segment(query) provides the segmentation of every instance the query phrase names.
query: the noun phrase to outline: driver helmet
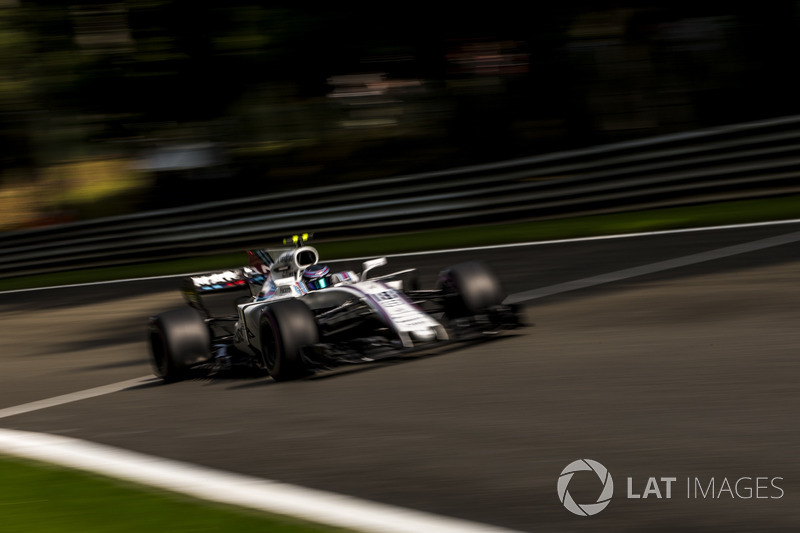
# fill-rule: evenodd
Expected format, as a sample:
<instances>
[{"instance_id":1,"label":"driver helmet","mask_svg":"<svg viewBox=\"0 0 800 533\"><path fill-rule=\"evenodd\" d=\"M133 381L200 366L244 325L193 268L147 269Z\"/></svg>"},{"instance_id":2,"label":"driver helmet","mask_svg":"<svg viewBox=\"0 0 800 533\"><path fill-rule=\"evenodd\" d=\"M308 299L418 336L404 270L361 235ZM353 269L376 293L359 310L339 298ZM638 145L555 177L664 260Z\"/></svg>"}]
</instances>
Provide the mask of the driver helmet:
<instances>
[{"instance_id":1,"label":"driver helmet","mask_svg":"<svg viewBox=\"0 0 800 533\"><path fill-rule=\"evenodd\" d=\"M332 285L331 279L330 268L325 265L314 265L305 269L303 273L303 279L306 285L309 290L316 290L328 287Z\"/></svg>"}]
</instances>

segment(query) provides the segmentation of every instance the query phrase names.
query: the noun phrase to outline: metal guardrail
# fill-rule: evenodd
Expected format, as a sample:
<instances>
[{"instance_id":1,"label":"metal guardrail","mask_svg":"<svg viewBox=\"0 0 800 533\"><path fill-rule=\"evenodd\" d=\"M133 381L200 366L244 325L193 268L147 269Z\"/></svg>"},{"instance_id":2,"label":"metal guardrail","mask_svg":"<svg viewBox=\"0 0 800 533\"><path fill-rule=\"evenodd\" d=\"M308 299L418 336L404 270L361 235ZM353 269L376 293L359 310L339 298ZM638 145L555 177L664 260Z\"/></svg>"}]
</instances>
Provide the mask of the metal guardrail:
<instances>
[{"instance_id":1,"label":"metal guardrail","mask_svg":"<svg viewBox=\"0 0 800 533\"><path fill-rule=\"evenodd\" d=\"M716 199L727 199L800 192L800 115L638 140L462 168L309 189L80 222L0 234L0 277L188 256L264 245L298 229L322 232L329 237L449 225L531 219L654 206L678 205Z\"/></svg>"}]
</instances>

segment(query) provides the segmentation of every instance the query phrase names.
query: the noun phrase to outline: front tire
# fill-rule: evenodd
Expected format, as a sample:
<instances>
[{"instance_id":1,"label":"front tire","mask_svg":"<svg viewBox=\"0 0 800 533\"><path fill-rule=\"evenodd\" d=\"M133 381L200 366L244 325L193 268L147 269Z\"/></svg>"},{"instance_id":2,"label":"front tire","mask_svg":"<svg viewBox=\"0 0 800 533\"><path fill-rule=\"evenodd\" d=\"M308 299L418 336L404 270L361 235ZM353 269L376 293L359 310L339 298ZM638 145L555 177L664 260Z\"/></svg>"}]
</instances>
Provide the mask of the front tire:
<instances>
[{"instance_id":1,"label":"front tire","mask_svg":"<svg viewBox=\"0 0 800 533\"><path fill-rule=\"evenodd\" d=\"M302 357L302 348L317 343L319 339L319 332L313 312L302 302L298 300L286 300L271 304L263 311L261 322L261 349L265 367L273 379L277 381L285 381L299 378L309 374Z\"/></svg>"},{"instance_id":2,"label":"front tire","mask_svg":"<svg viewBox=\"0 0 800 533\"><path fill-rule=\"evenodd\" d=\"M443 291L445 315L449 318L454 319L474 316L485 313L492 307L502 304L503 293L499 282L493 273L482 263L472 262L456 264L440 273L439 288Z\"/></svg>"},{"instance_id":3,"label":"front tire","mask_svg":"<svg viewBox=\"0 0 800 533\"><path fill-rule=\"evenodd\" d=\"M191 367L206 362L211 359L210 346L210 331L199 312L191 308L182 308L159 314L151 319L149 329L149 337L151 352L151 362L155 375L167 382L179 381L188 377Z\"/></svg>"}]
</instances>

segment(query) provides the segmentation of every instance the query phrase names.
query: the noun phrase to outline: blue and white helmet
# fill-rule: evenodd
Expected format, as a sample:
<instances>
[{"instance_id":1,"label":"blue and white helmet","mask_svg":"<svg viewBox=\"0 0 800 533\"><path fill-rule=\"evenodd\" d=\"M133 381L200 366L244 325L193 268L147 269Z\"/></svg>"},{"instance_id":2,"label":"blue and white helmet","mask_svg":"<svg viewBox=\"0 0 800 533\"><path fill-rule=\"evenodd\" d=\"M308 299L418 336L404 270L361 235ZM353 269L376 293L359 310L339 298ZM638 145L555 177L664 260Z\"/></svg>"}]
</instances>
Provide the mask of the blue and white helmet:
<instances>
[{"instance_id":1,"label":"blue and white helmet","mask_svg":"<svg viewBox=\"0 0 800 533\"><path fill-rule=\"evenodd\" d=\"M309 290L316 290L328 287L332 285L331 280L330 268L327 265L313 265L305 269L303 273L303 280Z\"/></svg>"}]
</instances>

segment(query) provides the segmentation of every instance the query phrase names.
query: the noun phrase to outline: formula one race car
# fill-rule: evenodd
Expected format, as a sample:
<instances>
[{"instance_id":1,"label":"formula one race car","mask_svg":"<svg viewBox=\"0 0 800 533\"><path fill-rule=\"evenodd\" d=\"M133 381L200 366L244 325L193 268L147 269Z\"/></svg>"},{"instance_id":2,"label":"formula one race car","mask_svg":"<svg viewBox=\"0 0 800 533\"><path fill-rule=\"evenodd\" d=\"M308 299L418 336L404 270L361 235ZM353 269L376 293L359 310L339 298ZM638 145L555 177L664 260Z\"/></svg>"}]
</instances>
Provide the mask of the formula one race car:
<instances>
[{"instance_id":1,"label":"formula one race car","mask_svg":"<svg viewBox=\"0 0 800 533\"><path fill-rule=\"evenodd\" d=\"M168 311L150 318L149 329L152 363L156 375L168 382L184 379L197 372L213 373L243 366L267 373L275 380L290 380L346 364L363 363L401 356L418 349L457 339L472 338L519 326L517 309L501 303L503 298L496 278L480 263L460 263L441 272L436 289L418 290L414 269L373 277L370 272L388 263L384 257L365 261L361 272L345 271L333 273L328 266L319 264L319 254L315 248L304 245L308 235L292 237L294 247L276 252L264 250L249 251L249 266L210 274L186 277L181 290L190 307ZM215 317L208 303L212 296L225 296L227 309L236 311ZM246 296L230 297L237 292L246 292Z\"/></svg>"}]
</instances>

